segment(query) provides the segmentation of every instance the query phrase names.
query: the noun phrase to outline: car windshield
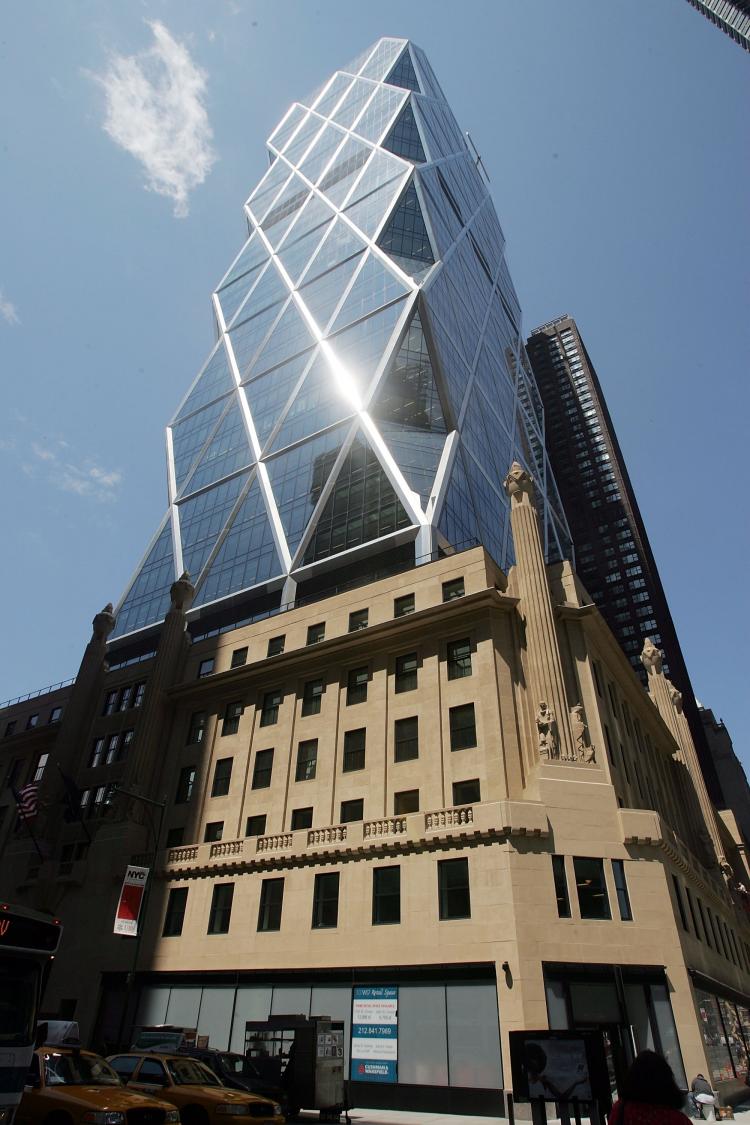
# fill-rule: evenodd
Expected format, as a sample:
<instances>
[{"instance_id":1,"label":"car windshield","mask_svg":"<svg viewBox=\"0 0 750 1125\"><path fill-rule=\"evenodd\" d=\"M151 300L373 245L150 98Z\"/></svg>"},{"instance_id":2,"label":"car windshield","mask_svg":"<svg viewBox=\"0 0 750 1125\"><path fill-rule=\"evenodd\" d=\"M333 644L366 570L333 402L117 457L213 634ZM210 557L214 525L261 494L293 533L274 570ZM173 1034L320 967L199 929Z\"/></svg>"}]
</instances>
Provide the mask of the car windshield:
<instances>
[{"instance_id":1,"label":"car windshield","mask_svg":"<svg viewBox=\"0 0 750 1125\"><path fill-rule=\"evenodd\" d=\"M105 1060L93 1054L75 1053L68 1054L51 1051L42 1055L44 1065L45 1081L46 1086L69 1085L120 1086L121 1082L118 1076Z\"/></svg>"},{"instance_id":2,"label":"car windshield","mask_svg":"<svg viewBox=\"0 0 750 1125\"><path fill-rule=\"evenodd\" d=\"M219 1079L205 1066L196 1060L189 1058L168 1060L167 1064L170 1074L175 1085L192 1085L221 1086Z\"/></svg>"}]
</instances>

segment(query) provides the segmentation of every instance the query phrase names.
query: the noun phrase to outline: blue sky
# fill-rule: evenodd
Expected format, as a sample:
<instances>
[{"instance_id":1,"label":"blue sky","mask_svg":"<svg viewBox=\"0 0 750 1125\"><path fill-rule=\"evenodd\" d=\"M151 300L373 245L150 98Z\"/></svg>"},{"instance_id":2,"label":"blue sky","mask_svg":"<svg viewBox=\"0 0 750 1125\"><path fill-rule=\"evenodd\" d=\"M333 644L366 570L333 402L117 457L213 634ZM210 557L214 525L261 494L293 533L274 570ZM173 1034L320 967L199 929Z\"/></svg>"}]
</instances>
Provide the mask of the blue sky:
<instances>
[{"instance_id":1,"label":"blue sky","mask_svg":"<svg viewBox=\"0 0 750 1125\"><path fill-rule=\"evenodd\" d=\"M749 336L747 185L750 179L747 121L750 74L748 55L681 0L485 0L352 3L279 0L119 0L6 0L0 44L0 148L3 206L0 216L0 445L3 611L0 699L74 675L96 610L119 597L166 505L163 429L212 345L210 293L243 240L242 203L268 163L263 142L288 105L381 35L410 36L426 50L461 126L471 132L489 172L527 331L564 311L575 315L604 387L648 529L698 697L724 718L749 769L744 702L747 691L748 582L747 445ZM138 76L162 81L171 74L173 97L145 114Z\"/></svg>"}]
</instances>

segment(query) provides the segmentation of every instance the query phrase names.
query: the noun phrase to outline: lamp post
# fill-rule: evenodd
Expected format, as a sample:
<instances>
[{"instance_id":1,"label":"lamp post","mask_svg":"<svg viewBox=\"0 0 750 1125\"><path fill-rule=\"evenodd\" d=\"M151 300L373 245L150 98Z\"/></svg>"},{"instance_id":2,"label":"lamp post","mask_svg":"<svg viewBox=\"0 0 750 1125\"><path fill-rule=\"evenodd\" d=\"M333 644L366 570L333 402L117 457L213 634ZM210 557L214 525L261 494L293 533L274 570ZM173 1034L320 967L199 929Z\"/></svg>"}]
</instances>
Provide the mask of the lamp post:
<instances>
[{"instance_id":1,"label":"lamp post","mask_svg":"<svg viewBox=\"0 0 750 1125\"><path fill-rule=\"evenodd\" d=\"M149 812L149 824L154 845L149 853L149 872L146 882L138 918L132 966L126 977L126 993L118 1033L118 1048L120 1047L127 1015L130 1008L135 981L142 936L144 928L151 885L154 875L166 806L166 801L157 801L115 784L111 788L106 800L111 804L116 796L124 796L159 810L158 824L155 830L152 816Z\"/></svg>"}]
</instances>

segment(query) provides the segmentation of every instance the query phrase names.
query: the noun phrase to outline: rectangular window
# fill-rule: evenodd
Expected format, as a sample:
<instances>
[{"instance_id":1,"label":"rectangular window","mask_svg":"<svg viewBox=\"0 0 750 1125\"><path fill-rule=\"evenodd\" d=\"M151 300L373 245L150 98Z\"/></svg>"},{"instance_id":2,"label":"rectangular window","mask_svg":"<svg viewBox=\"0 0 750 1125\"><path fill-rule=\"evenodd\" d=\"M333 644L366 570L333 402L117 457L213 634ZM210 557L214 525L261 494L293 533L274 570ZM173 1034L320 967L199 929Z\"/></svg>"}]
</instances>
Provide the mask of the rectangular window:
<instances>
[{"instance_id":1,"label":"rectangular window","mask_svg":"<svg viewBox=\"0 0 750 1125\"><path fill-rule=\"evenodd\" d=\"M672 872L672 879L675 897L678 909L683 930L689 933L690 929L687 920L680 884L676 875Z\"/></svg>"},{"instance_id":2,"label":"rectangular window","mask_svg":"<svg viewBox=\"0 0 750 1125\"><path fill-rule=\"evenodd\" d=\"M345 800L341 802L340 815L340 824L362 821L364 814L364 798Z\"/></svg>"},{"instance_id":3,"label":"rectangular window","mask_svg":"<svg viewBox=\"0 0 750 1125\"><path fill-rule=\"evenodd\" d=\"M196 774L196 766L186 766L180 770L175 798L175 804L180 804L189 802L191 798L195 782Z\"/></svg>"},{"instance_id":4,"label":"rectangular window","mask_svg":"<svg viewBox=\"0 0 750 1125\"><path fill-rule=\"evenodd\" d=\"M260 836L266 834L266 814L255 814L247 817L245 837Z\"/></svg>"},{"instance_id":5,"label":"rectangular window","mask_svg":"<svg viewBox=\"0 0 750 1125\"><path fill-rule=\"evenodd\" d=\"M135 709L140 708L142 704L145 692L145 682L140 682L135 685L132 706Z\"/></svg>"},{"instance_id":6,"label":"rectangular window","mask_svg":"<svg viewBox=\"0 0 750 1125\"><path fill-rule=\"evenodd\" d=\"M373 886L372 925L400 923L400 866L373 868Z\"/></svg>"},{"instance_id":7,"label":"rectangular window","mask_svg":"<svg viewBox=\"0 0 750 1125\"><path fill-rule=\"evenodd\" d=\"M365 765L366 728L362 728L344 733L343 772L348 772L363 769Z\"/></svg>"},{"instance_id":8,"label":"rectangular window","mask_svg":"<svg viewBox=\"0 0 750 1125\"><path fill-rule=\"evenodd\" d=\"M552 855L552 865L557 906L558 912L558 916L562 918L570 918L571 914L566 871L565 870L565 860L563 856L559 855Z\"/></svg>"},{"instance_id":9,"label":"rectangular window","mask_svg":"<svg viewBox=\"0 0 750 1125\"><path fill-rule=\"evenodd\" d=\"M399 762L417 759L419 752L418 727L418 716L413 716L394 721L394 761Z\"/></svg>"},{"instance_id":10,"label":"rectangular window","mask_svg":"<svg viewBox=\"0 0 750 1125\"><path fill-rule=\"evenodd\" d=\"M166 836L166 848L180 847L184 842L184 837L185 831L184 827L175 827L169 829Z\"/></svg>"},{"instance_id":11,"label":"rectangular window","mask_svg":"<svg viewBox=\"0 0 750 1125\"><path fill-rule=\"evenodd\" d=\"M278 931L281 927L281 923L284 883L284 878L263 879L261 887L261 892L257 927L258 931Z\"/></svg>"},{"instance_id":12,"label":"rectangular window","mask_svg":"<svg viewBox=\"0 0 750 1125\"><path fill-rule=\"evenodd\" d=\"M471 914L469 880L468 859L464 858L438 861L439 919L443 920L469 918Z\"/></svg>"},{"instance_id":13,"label":"rectangular window","mask_svg":"<svg viewBox=\"0 0 750 1125\"><path fill-rule=\"evenodd\" d=\"M455 806L474 803L480 801L480 783L479 779L470 779L461 781L454 782L452 787L453 805Z\"/></svg>"},{"instance_id":14,"label":"rectangular window","mask_svg":"<svg viewBox=\"0 0 750 1125\"><path fill-rule=\"evenodd\" d=\"M172 888L169 893L162 934L163 937L172 936L180 936L182 933L188 893L188 888Z\"/></svg>"},{"instance_id":15,"label":"rectangular window","mask_svg":"<svg viewBox=\"0 0 750 1125\"><path fill-rule=\"evenodd\" d=\"M10 720L6 725L4 735L4 737L8 737L12 735L15 731L17 724L17 720Z\"/></svg>"},{"instance_id":16,"label":"rectangular window","mask_svg":"<svg viewBox=\"0 0 750 1125\"><path fill-rule=\"evenodd\" d=\"M281 635L269 639L267 649L267 657L270 657L283 654L285 646L285 635Z\"/></svg>"},{"instance_id":17,"label":"rectangular window","mask_svg":"<svg viewBox=\"0 0 750 1125\"><path fill-rule=\"evenodd\" d=\"M619 859L613 859L612 864L620 917L624 921L629 921L633 918L627 885L624 863L624 861Z\"/></svg>"},{"instance_id":18,"label":"rectangular window","mask_svg":"<svg viewBox=\"0 0 750 1125\"><path fill-rule=\"evenodd\" d=\"M103 715L110 715L114 713L116 709L118 696L118 692L115 690L108 692L105 697L105 700L103 708Z\"/></svg>"},{"instance_id":19,"label":"rectangular window","mask_svg":"<svg viewBox=\"0 0 750 1125\"><path fill-rule=\"evenodd\" d=\"M234 702L227 705L224 716L222 727L221 736L230 736L236 734L239 729L240 719L243 713L243 704L240 702Z\"/></svg>"},{"instance_id":20,"label":"rectangular window","mask_svg":"<svg viewBox=\"0 0 750 1125\"><path fill-rule=\"evenodd\" d=\"M301 710L301 716L308 716L320 714L322 696L325 690L325 684L323 680L307 681L304 686Z\"/></svg>"},{"instance_id":21,"label":"rectangular window","mask_svg":"<svg viewBox=\"0 0 750 1125\"><path fill-rule=\"evenodd\" d=\"M214 885L207 934L225 934L229 932L234 886L233 882Z\"/></svg>"},{"instance_id":22,"label":"rectangular window","mask_svg":"<svg viewBox=\"0 0 750 1125\"><path fill-rule=\"evenodd\" d=\"M305 807L292 810L291 817L291 830L297 830L311 828L313 820L313 807Z\"/></svg>"},{"instance_id":23,"label":"rectangular window","mask_svg":"<svg viewBox=\"0 0 750 1125\"><path fill-rule=\"evenodd\" d=\"M213 673L215 662L214 658L207 658L200 662L198 670L198 678L205 678Z\"/></svg>"},{"instance_id":24,"label":"rectangular window","mask_svg":"<svg viewBox=\"0 0 750 1125\"><path fill-rule=\"evenodd\" d=\"M102 763L104 756L104 751L105 741L103 737L100 737L95 740L90 758L88 763L90 768L98 767Z\"/></svg>"},{"instance_id":25,"label":"rectangular window","mask_svg":"<svg viewBox=\"0 0 750 1125\"><path fill-rule=\"evenodd\" d=\"M411 593L394 599L394 617L399 618L415 612L415 595Z\"/></svg>"},{"instance_id":26,"label":"rectangular window","mask_svg":"<svg viewBox=\"0 0 750 1125\"><path fill-rule=\"evenodd\" d=\"M318 739L312 739L303 741L299 743L297 757L295 777L295 781L304 781L314 779L316 774Z\"/></svg>"},{"instance_id":27,"label":"rectangular window","mask_svg":"<svg viewBox=\"0 0 750 1125\"><path fill-rule=\"evenodd\" d=\"M418 811L419 809L419 789L398 792L394 794L394 815L402 815Z\"/></svg>"},{"instance_id":28,"label":"rectangular window","mask_svg":"<svg viewBox=\"0 0 750 1125\"><path fill-rule=\"evenodd\" d=\"M190 720L186 742L187 745L196 744L201 744L205 736L207 717L207 712L200 711L192 714Z\"/></svg>"},{"instance_id":29,"label":"rectangular window","mask_svg":"<svg viewBox=\"0 0 750 1125\"><path fill-rule=\"evenodd\" d=\"M339 872L316 874L314 885L312 928L328 928L337 926L339 890Z\"/></svg>"},{"instance_id":30,"label":"rectangular window","mask_svg":"<svg viewBox=\"0 0 750 1125\"><path fill-rule=\"evenodd\" d=\"M33 775L33 782L36 783L40 782L43 776L47 762L49 757L49 753L41 753L37 760Z\"/></svg>"},{"instance_id":31,"label":"rectangular window","mask_svg":"<svg viewBox=\"0 0 750 1125\"><path fill-rule=\"evenodd\" d=\"M223 822L210 822L206 824L204 836L204 842L216 842L221 841L223 834Z\"/></svg>"},{"instance_id":32,"label":"rectangular window","mask_svg":"<svg viewBox=\"0 0 750 1125\"><path fill-rule=\"evenodd\" d=\"M133 690L133 685L129 685L122 688L119 699L119 705L118 707L119 711L124 711L130 708Z\"/></svg>"},{"instance_id":33,"label":"rectangular window","mask_svg":"<svg viewBox=\"0 0 750 1125\"><path fill-rule=\"evenodd\" d=\"M597 694L601 697L603 697L601 677L599 666L595 660L592 664L592 666Z\"/></svg>"},{"instance_id":34,"label":"rectangular window","mask_svg":"<svg viewBox=\"0 0 750 1125\"><path fill-rule=\"evenodd\" d=\"M259 725L262 727L276 724L278 720L279 710L280 706L283 701L283 693L277 690L265 694L262 703Z\"/></svg>"},{"instance_id":35,"label":"rectangular window","mask_svg":"<svg viewBox=\"0 0 750 1125\"><path fill-rule=\"evenodd\" d=\"M703 905L700 899L699 900L696 895L696 900L701 920L704 935L709 948L713 948L713 944L710 932L707 924L706 917Z\"/></svg>"},{"instance_id":36,"label":"rectangular window","mask_svg":"<svg viewBox=\"0 0 750 1125\"><path fill-rule=\"evenodd\" d=\"M230 788L232 770L233 758L228 757L217 760L215 768L211 793L211 797L218 797L227 795Z\"/></svg>"},{"instance_id":37,"label":"rectangular window","mask_svg":"<svg viewBox=\"0 0 750 1125\"><path fill-rule=\"evenodd\" d=\"M458 578L442 583L442 594L443 602L448 602L464 596L465 592L464 582L464 578Z\"/></svg>"},{"instance_id":38,"label":"rectangular window","mask_svg":"<svg viewBox=\"0 0 750 1125\"><path fill-rule=\"evenodd\" d=\"M477 746L474 703L464 705L454 707L449 709L450 739L451 750L456 751Z\"/></svg>"},{"instance_id":39,"label":"rectangular window","mask_svg":"<svg viewBox=\"0 0 750 1125\"><path fill-rule=\"evenodd\" d=\"M51 724L58 722L61 718L63 710L61 706L57 706L52 708L48 722Z\"/></svg>"},{"instance_id":40,"label":"rectangular window","mask_svg":"<svg viewBox=\"0 0 750 1125\"><path fill-rule=\"evenodd\" d=\"M471 647L469 638L448 643L447 648L448 679L452 680L472 676Z\"/></svg>"},{"instance_id":41,"label":"rectangular window","mask_svg":"<svg viewBox=\"0 0 750 1125\"><path fill-rule=\"evenodd\" d=\"M367 608L362 610L354 611L349 614L349 624L348 631L352 632L367 628L369 613Z\"/></svg>"},{"instance_id":42,"label":"rectangular window","mask_svg":"<svg viewBox=\"0 0 750 1125\"><path fill-rule=\"evenodd\" d=\"M325 637L325 623L318 623L308 627L307 632L307 639L306 644L309 646L322 642Z\"/></svg>"},{"instance_id":43,"label":"rectangular window","mask_svg":"<svg viewBox=\"0 0 750 1125\"><path fill-rule=\"evenodd\" d=\"M233 651L231 657L230 668L234 668L243 666L247 663L248 650L248 646L244 646Z\"/></svg>"},{"instance_id":44,"label":"rectangular window","mask_svg":"<svg viewBox=\"0 0 750 1125\"><path fill-rule=\"evenodd\" d=\"M256 789L266 788L270 786L272 773L274 749L267 749L256 752L251 788Z\"/></svg>"},{"instance_id":45,"label":"rectangular window","mask_svg":"<svg viewBox=\"0 0 750 1125\"><path fill-rule=\"evenodd\" d=\"M354 705L366 701L368 689L369 671L367 666L350 670L347 677L347 688L346 701L347 705Z\"/></svg>"},{"instance_id":46,"label":"rectangular window","mask_svg":"<svg viewBox=\"0 0 750 1125\"><path fill-rule=\"evenodd\" d=\"M410 653L404 654L396 658L395 667L395 693L401 693L417 689L418 679L418 658L417 653Z\"/></svg>"},{"instance_id":47,"label":"rectangular window","mask_svg":"<svg viewBox=\"0 0 750 1125\"><path fill-rule=\"evenodd\" d=\"M602 859L582 857L575 857L573 861L576 881L579 906L582 919L611 919L611 914L604 874L604 864Z\"/></svg>"},{"instance_id":48,"label":"rectangular window","mask_svg":"<svg viewBox=\"0 0 750 1125\"><path fill-rule=\"evenodd\" d=\"M119 751L120 737L118 733L110 736L107 742L107 747L105 761L107 765L119 760Z\"/></svg>"}]
</instances>

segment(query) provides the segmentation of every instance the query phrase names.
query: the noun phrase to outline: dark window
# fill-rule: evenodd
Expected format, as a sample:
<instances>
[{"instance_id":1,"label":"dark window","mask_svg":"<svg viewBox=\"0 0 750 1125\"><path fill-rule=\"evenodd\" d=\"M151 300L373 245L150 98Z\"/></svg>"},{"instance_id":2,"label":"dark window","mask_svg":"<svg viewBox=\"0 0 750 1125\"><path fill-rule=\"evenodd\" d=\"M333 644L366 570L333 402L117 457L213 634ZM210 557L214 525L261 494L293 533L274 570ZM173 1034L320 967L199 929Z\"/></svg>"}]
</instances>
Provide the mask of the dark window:
<instances>
[{"instance_id":1,"label":"dark window","mask_svg":"<svg viewBox=\"0 0 750 1125\"><path fill-rule=\"evenodd\" d=\"M207 658L200 662L198 670L198 678L205 678L213 673L215 663L214 658Z\"/></svg>"},{"instance_id":2,"label":"dark window","mask_svg":"<svg viewBox=\"0 0 750 1125\"><path fill-rule=\"evenodd\" d=\"M313 928L335 927L337 923L339 890L339 872L319 874L315 875L312 923Z\"/></svg>"},{"instance_id":3,"label":"dark window","mask_svg":"<svg viewBox=\"0 0 750 1125\"><path fill-rule=\"evenodd\" d=\"M227 705L224 716L221 732L222 736L234 735L238 732L240 719L243 712L243 704L240 702L234 702Z\"/></svg>"},{"instance_id":4,"label":"dark window","mask_svg":"<svg viewBox=\"0 0 750 1125\"><path fill-rule=\"evenodd\" d=\"M133 690L133 685L127 685L121 690L119 700L119 710L124 711L130 708Z\"/></svg>"},{"instance_id":5,"label":"dark window","mask_svg":"<svg viewBox=\"0 0 750 1125\"><path fill-rule=\"evenodd\" d=\"M265 834L266 830L266 814L255 814L247 817L245 834L247 837L254 836L261 836Z\"/></svg>"},{"instance_id":6,"label":"dark window","mask_svg":"<svg viewBox=\"0 0 750 1125\"><path fill-rule=\"evenodd\" d=\"M261 727L275 724L278 720L279 709L283 699L283 693L280 691L275 691L264 694L259 724Z\"/></svg>"},{"instance_id":7,"label":"dark window","mask_svg":"<svg viewBox=\"0 0 750 1125\"><path fill-rule=\"evenodd\" d=\"M480 783L479 779L470 779L468 780L454 782L452 787L453 795L453 806L474 803L480 801Z\"/></svg>"},{"instance_id":8,"label":"dark window","mask_svg":"<svg viewBox=\"0 0 750 1125\"><path fill-rule=\"evenodd\" d=\"M632 913L626 879L624 861L615 858L612 862L615 886L616 890L621 921L632 921Z\"/></svg>"},{"instance_id":9,"label":"dark window","mask_svg":"<svg viewBox=\"0 0 750 1125\"><path fill-rule=\"evenodd\" d=\"M699 941L702 940L701 933L699 928L693 900L689 887L686 887L686 895L691 918L693 926L693 931L696 937Z\"/></svg>"},{"instance_id":10,"label":"dark window","mask_svg":"<svg viewBox=\"0 0 750 1125\"><path fill-rule=\"evenodd\" d=\"M400 922L400 866L373 868L373 891L372 924L392 924Z\"/></svg>"},{"instance_id":11,"label":"dark window","mask_svg":"<svg viewBox=\"0 0 750 1125\"><path fill-rule=\"evenodd\" d=\"M163 1064L157 1060L148 1058L143 1060L138 1075L138 1080L146 1084L165 1086L169 1084Z\"/></svg>"},{"instance_id":12,"label":"dark window","mask_svg":"<svg viewBox=\"0 0 750 1125\"><path fill-rule=\"evenodd\" d=\"M307 630L307 644L308 646L319 643L324 640L325 634L325 623L319 623L314 625L309 626Z\"/></svg>"},{"instance_id":13,"label":"dark window","mask_svg":"<svg viewBox=\"0 0 750 1125\"><path fill-rule=\"evenodd\" d=\"M274 749L267 749L256 752L252 781L252 788L257 789L269 787L271 783Z\"/></svg>"},{"instance_id":14,"label":"dark window","mask_svg":"<svg viewBox=\"0 0 750 1125\"><path fill-rule=\"evenodd\" d=\"M452 680L471 676L472 672L471 649L471 644L469 639L449 642L447 646L448 680Z\"/></svg>"},{"instance_id":15,"label":"dark window","mask_svg":"<svg viewBox=\"0 0 750 1125\"><path fill-rule=\"evenodd\" d=\"M132 704L132 708L140 708L142 704L146 686L144 682L140 682L134 686L134 696Z\"/></svg>"},{"instance_id":16,"label":"dark window","mask_svg":"<svg viewBox=\"0 0 750 1125\"><path fill-rule=\"evenodd\" d=\"M397 618L405 616L415 611L415 595L412 593L394 599L394 617Z\"/></svg>"},{"instance_id":17,"label":"dark window","mask_svg":"<svg viewBox=\"0 0 750 1125\"><path fill-rule=\"evenodd\" d=\"M394 815L400 815L415 812L419 810L419 789L398 792L394 794Z\"/></svg>"},{"instance_id":18,"label":"dark window","mask_svg":"<svg viewBox=\"0 0 750 1125\"><path fill-rule=\"evenodd\" d=\"M364 811L364 799L362 798L341 801L340 818L340 824L363 821Z\"/></svg>"},{"instance_id":19,"label":"dark window","mask_svg":"<svg viewBox=\"0 0 750 1125\"><path fill-rule=\"evenodd\" d=\"M175 888L170 890L167 905L162 933L162 936L180 936L182 932L188 893L188 888Z\"/></svg>"},{"instance_id":20,"label":"dark window","mask_svg":"<svg viewBox=\"0 0 750 1125\"><path fill-rule=\"evenodd\" d=\"M467 918L471 917L468 859L464 858L438 861L439 916L441 920Z\"/></svg>"},{"instance_id":21,"label":"dark window","mask_svg":"<svg viewBox=\"0 0 750 1125\"><path fill-rule=\"evenodd\" d=\"M571 914L567 880L564 857L560 855L552 855L552 863L555 891L557 903L558 916L562 918L570 918Z\"/></svg>"},{"instance_id":22,"label":"dark window","mask_svg":"<svg viewBox=\"0 0 750 1125\"><path fill-rule=\"evenodd\" d=\"M348 632L354 632L368 627L368 620L369 612L367 608L359 611L354 611L349 614L349 623Z\"/></svg>"},{"instance_id":23,"label":"dark window","mask_svg":"<svg viewBox=\"0 0 750 1125\"><path fill-rule=\"evenodd\" d=\"M311 828L313 819L313 807L305 807L292 810L291 819L291 830L297 830Z\"/></svg>"},{"instance_id":24,"label":"dark window","mask_svg":"<svg viewBox=\"0 0 750 1125\"><path fill-rule=\"evenodd\" d=\"M185 832L184 827L175 827L168 830L166 838L166 848L180 847L184 842L184 836Z\"/></svg>"},{"instance_id":25,"label":"dark window","mask_svg":"<svg viewBox=\"0 0 750 1125\"><path fill-rule=\"evenodd\" d=\"M713 944L707 923L703 905L700 899L699 900L696 895L696 900L701 920L704 935L709 948L713 948Z\"/></svg>"},{"instance_id":26,"label":"dark window","mask_svg":"<svg viewBox=\"0 0 750 1125\"><path fill-rule=\"evenodd\" d=\"M603 696L601 677L600 671L597 663L595 660L592 665L597 693L601 698Z\"/></svg>"},{"instance_id":27,"label":"dark window","mask_svg":"<svg viewBox=\"0 0 750 1125\"><path fill-rule=\"evenodd\" d=\"M442 588L443 602L448 602L464 596L465 592L464 581L463 577L442 583Z\"/></svg>"},{"instance_id":28,"label":"dark window","mask_svg":"<svg viewBox=\"0 0 750 1125\"><path fill-rule=\"evenodd\" d=\"M120 756L119 752L120 738L119 734L115 734L110 736L107 742L107 747L105 760L105 764L110 764L118 760Z\"/></svg>"},{"instance_id":29,"label":"dark window","mask_svg":"<svg viewBox=\"0 0 750 1125\"><path fill-rule=\"evenodd\" d=\"M8 737L12 735L15 731L17 724L17 720L10 720L6 725L4 735L4 737Z\"/></svg>"},{"instance_id":30,"label":"dark window","mask_svg":"<svg viewBox=\"0 0 750 1125\"><path fill-rule=\"evenodd\" d=\"M314 779L316 774L317 755L318 743L317 739L303 741L299 743L297 757L295 777L295 781L304 781Z\"/></svg>"},{"instance_id":31,"label":"dark window","mask_svg":"<svg viewBox=\"0 0 750 1125\"><path fill-rule=\"evenodd\" d=\"M211 797L218 797L227 795L229 791L231 779L233 758L229 757L217 760L215 768L211 793Z\"/></svg>"},{"instance_id":32,"label":"dark window","mask_svg":"<svg viewBox=\"0 0 750 1125\"><path fill-rule=\"evenodd\" d=\"M52 708L48 722L51 724L58 722L61 718L63 710L61 706L57 706Z\"/></svg>"},{"instance_id":33,"label":"dark window","mask_svg":"<svg viewBox=\"0 0 750 1125\"><path fill-rule=\"evenodd\" d=\"M690 932L685 911L680 884L676 875L672 872L672 879L677 905L683 930Z\"/></svg>"},{"instance_id":34,"label":"dark window","mask_svg":"<svg viewBox=\"0 0 750 1125\"><path fill-rule=\"evenodd\" d=\"M401 693L417 689L418 665L418 658L417 653L408 653L400 656L396 658L395 669L395 689L396 693Z\"/></svg>"},{"instance_id":35,"label":"dark window","mask_svg":"<svg viewBox=\"0 0 750 1125\"><path fill-rule=\"evenodd\" d=\"M268 639L267 656L270 657L277 655L283 654L285 645L285 634Z\"/></svg>"},{"instance_id":36,"label":"dark window","mask_svg":"<svg viewBox=\"0 0 750 1125\"><path fill-rule=\"evenodd\" d=\"M366 728L362 728L344 733L343 772L348 772L363 769L365 765Z\"/></svg>"},{"instance_id":37,"label":"dark window","mask_svg":"<svg viewBox=\"0 0 750 1125\"><path fill-rule=\"evenodd\" d=\"M191 714L186 744L198 744L202 743L205 736L207 717L207 713L202 711Z\"/></svg>"},{"instance_id":38,"label":"dark window","mask_svg":"<svg viewBox=\"0 0 750 1125\"><path fill-rule=\"evenodd\" d=\"M93 768L97 767L102 763L104 756L104 749L105 741L103 737L98 737L94 743L89 761L89 767Z\"/></svg>"},{"instance_id":39,"label":"dark window","mask_svg":"<svg viewBox=\"0 0 750 1125\"><path fill-rule=\"evenodd\" d=\"M223 831L223 822L211 822L206 824L204 836L204 842L217 842L222 839Z\"/></svg>"},{"instance_id":40,"label":"dark window","mask_svg":"<svg viewBox=\"0 0 750 1125\"><path fill-rule=\"evenodd\" d=\"M191 798L195 782L196 774L196 766L186 766L180 770L175 798L175 804L187 803Z\"/></svg>"},{"instance_id":41,"label":"dark window","mask_svg":"<svg viewBox=\"0 0 750 1125\"><path fill-rule=\"evenodd\" d=\"M49 758L49 753L45 752L38 756L34 770L32 779L34 783L39 783L43 777L47 762Z\"/></svg>"},{"instance_id":42,"label":"dark window","mask_svg":"<svg viewBox=\"0 0 750 1125\"><path fill-rule=\"evenodd\" d=\"M450 743L452 752L477 746L474 703L450 708L449 714L450 728Z\"/></svg>"},{"instance_id":43,"label":"dark window","mask_svg":"<svg viewBox=\"0 0 750 1125\"><path fill-rule=\"evenodd\" d=\"M115 689L114 691L109 691L106 695L103 710L103 715L110 715L114 713L117 707L118 693Z\"/></svg>"},{"instance_id":44,"label":"dark window","mask_svg":"<svg viewBox=\"0 0 750 1125\"><path fill-rule=\"evenodd\" d=\"M418 728L418 717L414 716L396 720L394 726L394 761L399 762L416 759L419 753Z\"/></svg>"},{"instance_id":45,"label":"dark window","mask_svg":"<svg viewBox=\"0 0 750 1125\"><path fill-rule=\"evenodd\" d=\"M575 874L579 906L582 919L611 919L611 914L604 874L604 864L602 859L575 857L573 861Z\"/></svg>"},{"instance_id":46,"label":"dark window","mask_svg":"<svg viewBox=\"0 0 750 1125\"><path fill-rule=\"evenodd\" d=\"M245 665L247 661L248 647L244 646L233 651L231 659L230 666L232 668L240 667Z\"/></svg>"},{"instance_id":47,"label":"dark window","mask_svg":"<svg viewBox=\"0 0 750 1125\"><path fill-rule=\"evenodd\" d=\"M307 681L304 686L301 710L302 716L309 716L319 714L321 709L321 701L325 688L325 684L323 680Z\"/></svg>"},{"instance_id":48,"label":"dark window","mask_svg":"<svg viewBox=\"0 0 750 1125\"><path fill-rule=\"evenodd\" d=\"M284 878L272 878L262 880L260 901L257 927L258 931L280 931L283 899Z\"/></svg>"},{"instance_id":49,"label":"dark window","mask_svg":"<svg viewBox=\"0 0 750 1125\"><path fill-rule=\"evenodd\" d=\"M214 885L207 933L212 934L226 934L229 930L234 887L233 883Z\"/></svg>"},{"instance_id":50,"label":"dark window","mask_svg":"<svg viewBox=\"0 0 750 1125\"><path fill-rule=\"evenodd\" d=\"M367 666L350 670L347 677L347 690L346 701L347 705L357 704L366 701L367 697L369 673Z\"/></svg>"}]
</instances>

